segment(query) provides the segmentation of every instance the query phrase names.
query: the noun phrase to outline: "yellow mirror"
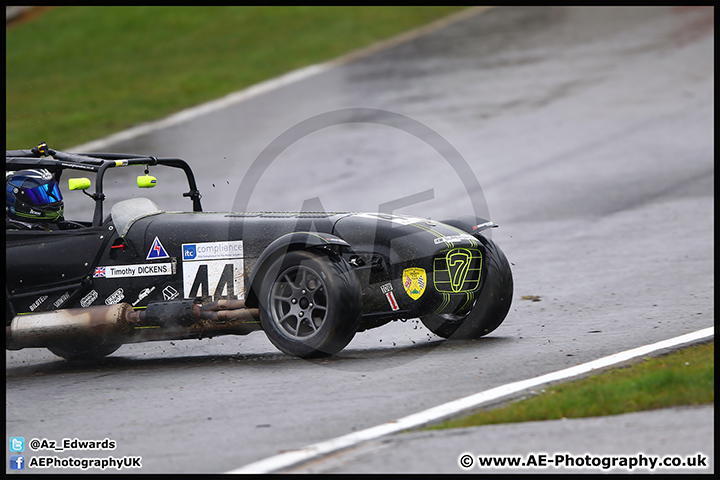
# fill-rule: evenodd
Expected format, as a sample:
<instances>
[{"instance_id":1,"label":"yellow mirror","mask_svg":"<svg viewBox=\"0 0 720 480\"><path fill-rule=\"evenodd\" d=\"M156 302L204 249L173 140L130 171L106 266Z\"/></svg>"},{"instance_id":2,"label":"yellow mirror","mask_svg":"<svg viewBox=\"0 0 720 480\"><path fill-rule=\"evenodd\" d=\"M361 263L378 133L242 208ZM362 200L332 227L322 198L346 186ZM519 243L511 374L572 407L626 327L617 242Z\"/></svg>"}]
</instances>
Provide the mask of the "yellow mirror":
<instances>
[{"instance_id":1,"label":"yellow mirror","mask_svg":"<svg viewBox=\"0 0 720 480\"><path fill-rule=\"evenodd\" d=\"M157 183L157 179L153 176L147 175L143 175L145 176L138 176L137 179L137 183L138 187L143 188L150 188L154 187Z\"/></svg>"},{"instance_id":2,"label":"yellow mirror","mask_svg":"<svg viewBox=\"0 0 720 480\"><path fill-rule=\"evenodd\" d=\"M68 180L69 190L84 190L88 189L91 185L90 179L86 178L71 178Z\"/></svg>"}]
</instances>

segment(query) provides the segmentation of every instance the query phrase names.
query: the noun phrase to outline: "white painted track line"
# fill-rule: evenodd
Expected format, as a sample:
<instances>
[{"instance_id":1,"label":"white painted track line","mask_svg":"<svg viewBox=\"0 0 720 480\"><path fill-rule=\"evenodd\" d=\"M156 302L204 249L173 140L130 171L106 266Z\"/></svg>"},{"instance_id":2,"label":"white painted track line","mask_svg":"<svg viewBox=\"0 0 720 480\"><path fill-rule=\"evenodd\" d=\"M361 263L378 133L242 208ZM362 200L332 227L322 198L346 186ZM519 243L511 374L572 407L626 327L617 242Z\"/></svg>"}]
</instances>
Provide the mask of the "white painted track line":
<instances>
[{"instance_id":1,"label":"white painted track line","mask_svg":"<svg viewBox=\"0 0 720 480\"><path fill-rule=\"evenodd\" d=\"M569 368L537 377L500 386L447 403L394 421L311 445L298 450L288 451L225 473L233 474L248 473L271 473L343 449L396 432L421 426L459 413L530 389L556 382L564 381L609 367L616 366L633 359L668 349L678 348L686 344L708 340L714 336L714 326L695 332L615 354Z\"/></svg>"}]
</instances>

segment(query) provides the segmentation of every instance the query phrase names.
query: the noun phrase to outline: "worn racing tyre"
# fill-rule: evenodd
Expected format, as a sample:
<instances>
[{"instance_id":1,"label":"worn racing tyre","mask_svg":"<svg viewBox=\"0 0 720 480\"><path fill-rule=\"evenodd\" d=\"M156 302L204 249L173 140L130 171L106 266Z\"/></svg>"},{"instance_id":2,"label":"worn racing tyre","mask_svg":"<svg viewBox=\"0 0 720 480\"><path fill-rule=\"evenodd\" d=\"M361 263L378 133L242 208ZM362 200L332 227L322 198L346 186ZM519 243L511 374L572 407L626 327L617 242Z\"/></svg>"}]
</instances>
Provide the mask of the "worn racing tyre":
<instances>
[{"instance_id":1,"label":"worn racing tyre","mask_svg":"<svg viewBox=\"0 0 720 480\"><path fill-rule=\"evenodd\" d=\"M423 324L435 334L444 338L461 339L475 339L488 334L497 328L504 320L511 306L513 291L513 281L511 269L507 258L497 245L489 239L483 237L479 238L485 246L483 275L485 275L484 285L470 312L462 314L436 314L420 317Z\"/></svg>"},{"instance_id":2,"label":"worn racing tyre","mask_svg":"<svg viewBox=\"0 0 720 480\"><path fill-rule=\"evenodd\" d=\"M361 286L355 274L345 260L340 257L305 251L293 251L278 259L271 267L262 282L259 296L261 324L269 339L279 350L291 355L306 358L334 355L343 349L353 338L359 327L362 309Z\"/></svg>"},{"instance_id":3,"label":"worn racing tyre","mask_svg":"<svg viewBox=\"0 0 720 480\"><path fill-rule=\"evenodd\" d=\"M71 361L82 360L98 360L106 356L111 354L120 348L121 344L102 344L96 343L84 342L82 343L67 344L62 346L57 346L47 347L53 354Z\"/></svg>"}]
</instances>

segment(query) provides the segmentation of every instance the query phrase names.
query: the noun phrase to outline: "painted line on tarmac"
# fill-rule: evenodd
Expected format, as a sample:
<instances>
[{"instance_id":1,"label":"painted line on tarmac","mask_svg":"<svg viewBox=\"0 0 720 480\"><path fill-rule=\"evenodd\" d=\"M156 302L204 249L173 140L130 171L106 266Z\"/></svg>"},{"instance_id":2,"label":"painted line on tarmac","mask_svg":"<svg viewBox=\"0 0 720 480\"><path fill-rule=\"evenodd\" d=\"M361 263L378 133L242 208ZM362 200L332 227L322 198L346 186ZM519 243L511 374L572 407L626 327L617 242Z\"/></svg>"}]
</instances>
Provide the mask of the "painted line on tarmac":
<instances>
[{"instance_id":1,"label":"painted line on tarmac","mask_svg":"<svg viewBox=\"0 0 720 480\"><path fill-rule=\"evenodd\" d=\"M286 85L305 79L323 72L330 68L329 62L310 66L293 71L281 76L254 85L248 88L200 105L186 109L163 119L128 129L111 135L107 137L67 149L67 151L88 153L94 151L101 151L116 143L126 141L189 121L201 116L223 109L246 100L280 88Z\"/></svg>"},{"instance_id":2,"label":"painted line on tarmac","mask_svg":"<svg viewBox=\"0 0 720 480\"><path fill-rule=\"evenodd\" d=\"M252 473L271 473L347 448L390 434L424 425L481 405L543 385L560 381L564 381L605 368L618 365L629 360L666 349L676 348L685 344L706 340L714 336L714 326L670 339L615 354L569 368L537 377L504 385L471 395L400 419L295 450L285 452L225 473L233 474Z\"/></svg>"},{"instance_id":3,"label":"painted line on tarmac","mask_svg":"<svg viewBox=\"0 0 720 480\"><path fill-rule=\"evenodd\" d=\"M111 135L106 137L67 149L66 151L87 153L95 151L104 151L113 144L131 140L140 136L177 125L272 91L293 83L298 82L322 73L338 66L347 64L381 51L400 45L464 19L492 8L487 6L469 8L383 41L377 42L365 48L359 49L336 59L298 69L278 77L256 84L245 89L197 106L186 109L160 120L140 125Z\"/></svg>"}]
</instances>

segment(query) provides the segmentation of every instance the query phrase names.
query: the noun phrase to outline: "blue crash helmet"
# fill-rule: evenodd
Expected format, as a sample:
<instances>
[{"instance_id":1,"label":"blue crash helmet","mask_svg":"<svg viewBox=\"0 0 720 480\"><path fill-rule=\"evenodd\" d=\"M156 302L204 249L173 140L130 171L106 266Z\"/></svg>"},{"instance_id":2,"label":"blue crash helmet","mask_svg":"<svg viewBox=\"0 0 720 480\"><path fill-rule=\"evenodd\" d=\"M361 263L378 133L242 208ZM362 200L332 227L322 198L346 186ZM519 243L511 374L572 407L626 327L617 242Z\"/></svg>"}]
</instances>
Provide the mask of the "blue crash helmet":
<instances>
[{"instance_id":1,"label":"blue crash helmet","mask_svg":"<svg viewBox=\"0 0 720 480\"><path fill-rule=\"evenodd\" d=\"M10 218L27 222L55 222L63 219L63 212L64 206L59 186L49 171L44 169L31 169L7 173L6 182L6 213Z\"/></svg>"}]
</instances>

